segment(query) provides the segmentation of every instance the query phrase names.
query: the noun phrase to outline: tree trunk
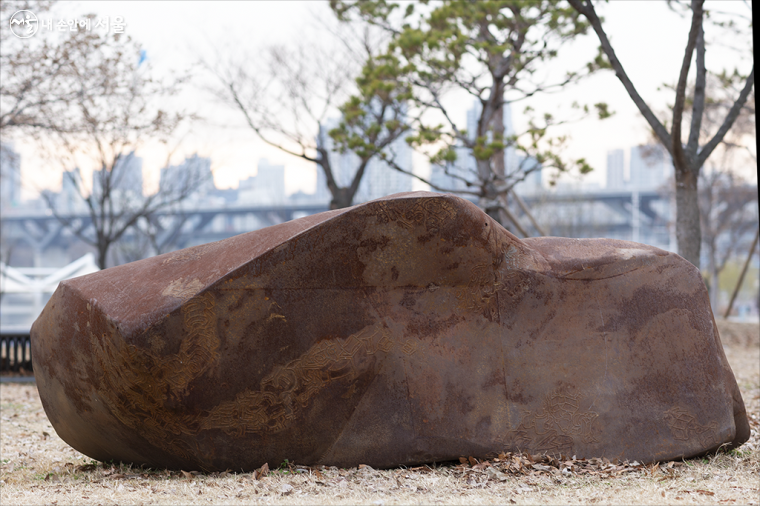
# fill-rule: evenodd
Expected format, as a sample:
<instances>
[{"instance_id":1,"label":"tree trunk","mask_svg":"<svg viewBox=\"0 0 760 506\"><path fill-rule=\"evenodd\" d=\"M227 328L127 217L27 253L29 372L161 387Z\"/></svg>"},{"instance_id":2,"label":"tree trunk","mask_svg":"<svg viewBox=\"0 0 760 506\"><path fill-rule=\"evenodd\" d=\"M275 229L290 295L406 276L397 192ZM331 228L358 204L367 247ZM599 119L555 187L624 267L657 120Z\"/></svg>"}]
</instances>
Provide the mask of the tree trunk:
<instances>
[{"instance_id":1,"label":"tree trunk","mask_svg":"<svg viewBox=\"0 0 760 506\"><path fill-rule=\"evenodd\" d=\"M100 241L97 246L98 258L97 260L98 266L101 270L106 268L107 260L107 256L110 245L104 241Z\"/></svg>"},{"instance_id":2,"label":"tree trunk","mask_svg":"<svg viewBox=\"0 0 760 506\"><path fill-rule=\"evenodd\" d=\"M498 106L494 112L492 122L493 142L504 142L504 129L503 104ZM506 174L505 161L505 149L495 150L492 156L493 171L498 176L503 178ZM499 96L499 100L503 100L503 85L499 86L495 86L494 89ZM504 196L506 203L506 193Z\"/></svg>"},{"instance_id":3,"label":"tree trunk","mask_svg":"<svg viewBox=\"0 0 760 506\"><path fill-rule=\"evenodd\" d=\"M714 313L718 315L719 293L719 272L714 251L710 251L710 281L709 294L712 308Z\"/></svg>"},{"instance_id":4,"label":"tree trunk","mask_svg":"<svg viewBox=\"0 0 760 506\"><path fill-rule=\"evenodd\" d=\"M680 167L678 163L675 169L676 187L676 236L679 254L698 268L700 267L701 232L698 193L698 171L692 170L688 167Z\"/></svg>"},{"instance_id":5,"label":"tree trunk","mask_svg":"<svg viewBox=\"0 0 760 506\"><path fill-rule=\"evenodd\" d=\"M353 198L354 196L350 190L350 188L342 187L338 187L335 191L331 192L332 194L332 199L330 203L330 208L331 210L344 208L349 207L353 204Z\"/></svg>"},{"instance_id":6,"label":"tree trunk","mask_svg":"<svg viewBox=\"0 0 760 506\"><path fill-rule=\"evenodd\" d=\"M505 87L502 79L495 79L495 83L492 92L495 93L499 104L494 112L491 125L493 135L492 142L503 143L505 131L504 126L503 104ZM511 232L517 229L524 237L528 236L514 216L509 216L508 203L508 192L500 192L498 198L504 209L499 214L499 223ZM505 181L506 172L505 155L505 149L499 149L494 152L492 156L493 171L500 180L502 185Z\"/></svg>"}]
</instances>

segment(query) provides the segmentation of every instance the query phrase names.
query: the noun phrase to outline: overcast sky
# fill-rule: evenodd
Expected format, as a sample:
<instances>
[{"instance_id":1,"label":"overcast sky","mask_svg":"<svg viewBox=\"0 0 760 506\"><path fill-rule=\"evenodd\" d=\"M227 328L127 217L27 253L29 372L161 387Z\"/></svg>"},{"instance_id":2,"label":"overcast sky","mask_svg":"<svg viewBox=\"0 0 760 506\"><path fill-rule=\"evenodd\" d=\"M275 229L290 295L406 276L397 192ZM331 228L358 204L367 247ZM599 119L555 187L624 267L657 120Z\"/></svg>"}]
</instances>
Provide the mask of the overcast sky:
<instances>
[{"instance_id":1,"label":"overcast sky","mask_svg":"<svg viewBox=\"0 0 760 506\"><path fill-rule=\"evenodd\" d=\"M171 72L194 67L200 57L209 58L211 48L223 48L255 54L269 43L291 44L309 35L320 37L314 18L332 16L326 2L304 1L207 2L199 1L146 1L120 1L61 2L49 16L54 19L78 17L88 12L101 16L124 16L126 24L125 32L143 45L152 66L157 70ZM677 81L690 21L671 12L663 1L618 1L598 7L605 18L604 24L619 57L640 93L655 110L665 110L672 94L656 91L660 85ZM184 143L182 155L197 151L212 158L217 186L236 187L238 180L254 174L258 159L264 157L287 166L287 192L299 190L313 191L315 172L312 165L264 145L242 123L240 118L199 89L186 96L194 102L203 102L199 108L207 118ZM589 119L566 128L572 139L567 155L585 157L596 170L585 179L604 184L607 151L620 148L625 149L649 141L649 130L620 83L611 72L605 72L559 93L534 98L530 103L535 109L556 112L576 100L582 103L608 102L616 115L603 122ZM716 71L737 66L746 73L752 63L746 58L751 40L723 33L720 37L721 44L744 49L744 60L736 49L714 45L708 46L707 67ZM595 36L588 36L565 48L559 63L569 69L575 69L593 55L598 44ZM707 1L708 7L750 15L748 4L739 0ZM26 174L36 173L39 166L30 147L22 146L23 169ZM143 153L145 171L150 172L160 167L163 161L162 154L147 151ZM473 103L463 96L451 107L464 124L466 111ZM513 117L517 130L524 126L523 105L514 106ZM708 44L715 35L707 32ZM197 104L186 104L191 111Z\"/></svg>"}]
</instances>

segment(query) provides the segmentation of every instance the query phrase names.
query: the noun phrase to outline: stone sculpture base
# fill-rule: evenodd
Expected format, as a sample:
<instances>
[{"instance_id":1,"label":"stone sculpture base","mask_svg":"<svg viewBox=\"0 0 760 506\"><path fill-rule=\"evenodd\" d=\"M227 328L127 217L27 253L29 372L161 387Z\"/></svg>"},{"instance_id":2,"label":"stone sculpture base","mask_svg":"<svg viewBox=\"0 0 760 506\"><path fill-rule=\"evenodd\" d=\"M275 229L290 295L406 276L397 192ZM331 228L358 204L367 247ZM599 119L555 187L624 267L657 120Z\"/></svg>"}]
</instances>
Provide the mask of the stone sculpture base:
<instances>
[{"instance_id":1,"label":"stone sculpture base","mask_svg":"<svg viewBox=\"0 0 760 506\"><path fill-rule=\"evenodd\" d=\"M471 203L448 194L405 193L346 209L318 214L224 240L151 258L62 282L32 329L34 368L43 405L56 431L72 447L93 458L177 469L252 471L265 462L385 467L492 455L503 450L651 461L689 457L748 440L749 428L741 396L723 351L700 272L679 256L650 246L617 240L547 238L518 240Z\"/></svg>"}]
</instances>

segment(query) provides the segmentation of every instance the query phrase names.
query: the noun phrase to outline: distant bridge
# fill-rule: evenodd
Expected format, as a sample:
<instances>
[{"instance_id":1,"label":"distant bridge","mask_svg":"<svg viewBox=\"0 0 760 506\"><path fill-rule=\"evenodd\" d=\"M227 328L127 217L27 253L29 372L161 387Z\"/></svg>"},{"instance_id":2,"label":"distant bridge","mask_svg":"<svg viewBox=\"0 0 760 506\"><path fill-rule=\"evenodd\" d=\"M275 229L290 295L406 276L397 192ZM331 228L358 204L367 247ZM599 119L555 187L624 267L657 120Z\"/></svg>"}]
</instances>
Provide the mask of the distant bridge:
<instances>
[{"instance_id":1,"label":"distant bridge","mask_svg":"<svg viewBox=\"0 0 760 506\"><path fill-rule=\"evenodd\" d=\"M241 233L281 223L300 217L328 210L327 205L311 204L309 205L257 206L200 207L193 209L184 209L180 211L167 211L155 213L152 218L158 229L158 241L163 242L170 235L176 236L172 242L176 247L180 248L227 238ZM36 249L44 249L53 245L67 243L75 237L49 209L32 211L10 209L2 212L3 241L21 241ZM84 235L95 237L90 215L85 212L61 216Z\"/></svg>"},{"instance_id":2,"label":"distant bridge","mask_svg":"<svg viewBox=\"0 0 760 506\"><path fill-rule=\"evenodd\" d=\"M666 193L653 190L639 191L617 191L599 190L581 193L559 192L547 192L521 195L535 216L550 235L574 237L609 237L643 242L664 248L674 248L674 233L671 216L675 216L673 198ZM152 217L158 243L170 245L168 251L223 239L242 233L285 222L295 218L326 211L328 204L284 204L286 205L205 207L158 213ZM23 242L37 252L52 246L65 248L79 239L48 210L28 211L10 209L2 213L2 242ZM90 216L84 212L65 217L81 232L94 237ZM526 218L517 206L513 209L526 230L534 232Z\"/></svg>"}]
</instances>

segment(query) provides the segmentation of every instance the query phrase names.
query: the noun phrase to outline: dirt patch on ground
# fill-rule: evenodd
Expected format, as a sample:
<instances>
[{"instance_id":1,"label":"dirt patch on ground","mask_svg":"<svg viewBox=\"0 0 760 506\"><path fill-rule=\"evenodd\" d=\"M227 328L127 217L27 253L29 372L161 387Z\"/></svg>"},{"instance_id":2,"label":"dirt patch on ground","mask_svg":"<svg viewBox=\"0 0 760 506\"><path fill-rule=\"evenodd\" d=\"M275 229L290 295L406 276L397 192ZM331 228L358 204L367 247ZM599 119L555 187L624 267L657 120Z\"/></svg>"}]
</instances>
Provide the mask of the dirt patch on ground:
<instances>
[{"instance_id":1,"label":"dirt patch on ground","mask_svg":"<svg viewBox=\"0 0 760 506\"><path fill-rule=\"evenodd\" d=\"M735 450L698 459L647 466L601 460L563 461L535 456L506 454L488 463L472 460L406 469L376 470L366 466L350 469L304 467L293 463L282 463L275 469L246 474L177 472L137 468L126 465L94 462L65 444L54 432L43 410L34 384L0 384L0 420L3 426L0 438L0 504L27 504L357 504L592 504L759 504L760 491L760 325L718 321L722 341L748 408L752 430L750 442Z\"/></svg>"}]
</instances>

